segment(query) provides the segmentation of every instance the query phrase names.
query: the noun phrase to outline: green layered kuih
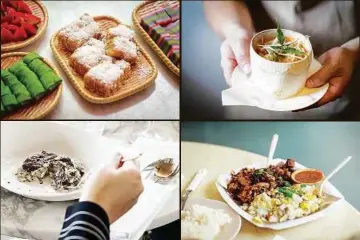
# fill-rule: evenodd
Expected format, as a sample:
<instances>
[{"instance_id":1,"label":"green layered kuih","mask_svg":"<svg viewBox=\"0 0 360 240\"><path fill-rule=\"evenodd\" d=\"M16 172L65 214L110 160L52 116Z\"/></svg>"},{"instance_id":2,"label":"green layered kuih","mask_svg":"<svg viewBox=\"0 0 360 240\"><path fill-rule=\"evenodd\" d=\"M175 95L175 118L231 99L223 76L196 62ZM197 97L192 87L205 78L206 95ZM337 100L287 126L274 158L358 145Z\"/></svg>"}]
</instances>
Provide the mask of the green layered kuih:
<instances>
[{"instance_id":1,"label":"green layered kuih","mask_svg":"<svg viewBox=\"0 0 360 240\"><path fill-rule=\"evenodd\" d=\"M32 100L38 100L43 96L58 86L63 81L46 62L44 62L42 57L36 53L29 53L22 60L15 63L7 69L1 69L1 115L7 114L16 109L22 106L28 105Z\"/></svg>"},{"instance_id":2,"label":"green layered kuih","mask_svg":"<svg viewBox=\"0 0 360 240\"><path fill-rule=\"evenodd\" d=\"M5 85L9 86L9 87L16 84L20 83L18 79L11 73L7 70L3 69L1 71L1 79L4 81Z\"/></svg>"},{"instance_id":3,"label":"green layered kuih","mask_svg":"<svg viewBox=\"0 0 360 240\"><path fill-rule=\"evenodd\" d=\"M42 60L42 57L38 54L34 52L28 54L23 58L23 62L27 65L29 66L33 60L38 59Z\"/></svg>"},{"instance_id":4,"label":"green layered kuih","mask_svg":"<svg viewBox=\"0 0 360 240\"><path fill-rule=\"evenodd\" d=\"M53 72L53 70L44 62L40 59L35 59L29 64L26 65L34 72L38 75L42 75L40 74L48 72Z\"/></svg>"},{"instance_id":5,"label":"green layered kuih","mask_svg":"<svg viewBox=\"0 0 360 240\"><path fill-rule=\"evenodd\" d=\"M19 104L18 103L15 96L12 94L9 88L9 87L6 86L2 80L1 81L1 101L4 108L5 109L9 111L13 110L18 107Z\"/></svg>"},{"instance_id":6,"label":"green layered kuih","mask_svg":"<svg viewBox=\"0 0 360 240\"><path fill-rule=\"evenodd\" d=\"M11 94L11 92L8 86L7 87L1 79L1 97L6 95Z\"/></svg>"},{"instance_id":7,"label":"green layered kuih","mask_svg":"<svg viewBox=\"0 0 360 240\"><path fill-rule=\"evenodd\" d=\"M1 101L1 115L5 114L7 112L5 107L3 105Z\"/></svg>"},{"instance_id":8,"label":"green layered kuih","mask_svg":"<svg viewBox=\"0 0 360 240\"><path fill-rule=\"evenodd\" d=\"M51 90L58 86L62 81L62 80L45 62L40 59L35 59L31 61L31 62L28 66L30 70L32 70L38 77L40 81L46 90Z\"/></svg>"},{"instance_id":9,"label":"green layered kuih","mask_svg":"<svg viewBox=\"0 0 360 240\"><path fill-rule=\"evenodd\" d=\"M25 86L30 93L33 98L38 99L42 97L46 92L45 88L44 87L35 73L31 71L23 61L19 61L13 65L8 69L11 73L15 75L20 82L25 85Z\"/></svg>"},{"instance_id":10,"label":"green layered kuih","mask_svg":"<svg viewBox=\"0 0 360 240\"><path fill-rule=\"evenodd\" d=\"M15 96L17 100L20 105L25 105L29 103L32 99L31 95L30 94L26 88L13 74L6 70L1 70L1 77L5 84L5 85L9 87L11 91Z\"/></svg>"}]
</instances>

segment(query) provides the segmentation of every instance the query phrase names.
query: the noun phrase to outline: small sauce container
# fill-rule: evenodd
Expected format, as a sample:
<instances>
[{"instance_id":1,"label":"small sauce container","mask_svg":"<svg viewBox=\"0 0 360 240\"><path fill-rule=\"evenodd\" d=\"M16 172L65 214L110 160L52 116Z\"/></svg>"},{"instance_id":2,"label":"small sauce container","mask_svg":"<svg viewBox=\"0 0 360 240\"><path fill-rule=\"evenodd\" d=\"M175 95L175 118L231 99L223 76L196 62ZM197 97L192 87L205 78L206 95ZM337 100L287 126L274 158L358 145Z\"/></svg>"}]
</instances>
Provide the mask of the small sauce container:
<instances>
[{"instance_id":1,"label":"small sauce container","mask_svg":"<svg viewBox=\"0 0 360 240\"><path fill-rule=\"evenodd\" d=\"M325 177L322 171L315 169L299 169L292 173L291 177L293 181L299 184L317 184L323 181Z\"/></svg>"}]
</instances>

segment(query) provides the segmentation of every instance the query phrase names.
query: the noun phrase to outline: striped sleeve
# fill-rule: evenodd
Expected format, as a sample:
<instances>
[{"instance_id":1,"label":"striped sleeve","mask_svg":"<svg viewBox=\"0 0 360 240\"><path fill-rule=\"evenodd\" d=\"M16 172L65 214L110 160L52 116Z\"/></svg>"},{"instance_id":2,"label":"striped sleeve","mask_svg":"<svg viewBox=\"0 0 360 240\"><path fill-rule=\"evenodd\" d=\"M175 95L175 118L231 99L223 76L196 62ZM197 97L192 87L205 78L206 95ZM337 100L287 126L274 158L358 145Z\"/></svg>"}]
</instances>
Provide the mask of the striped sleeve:
<instances>
[{"instance_id":1,"label":"striped sleeve","mask_svg":"<svg viewBox=\"0 0 360 240\"><path fill-rule=\"evenodd\" d=\"M60 233L59 240L109 240L109 219L105 211L97 204L90 202L80 202L67 208L65 218L62 229Z\"/></svg>"}]
</instances>

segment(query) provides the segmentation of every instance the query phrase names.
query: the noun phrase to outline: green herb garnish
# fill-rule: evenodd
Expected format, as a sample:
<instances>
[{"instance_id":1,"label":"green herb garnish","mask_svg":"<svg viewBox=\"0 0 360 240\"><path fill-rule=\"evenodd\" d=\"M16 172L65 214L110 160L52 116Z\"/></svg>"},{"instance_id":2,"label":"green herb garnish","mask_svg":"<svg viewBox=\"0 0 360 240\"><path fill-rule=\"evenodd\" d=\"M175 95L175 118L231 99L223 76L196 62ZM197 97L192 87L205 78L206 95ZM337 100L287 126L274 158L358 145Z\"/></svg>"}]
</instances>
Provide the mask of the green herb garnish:
<instances>
[{"instance_id":1,"label":"green herb garnish","mask_svg":"<svg viewBox=\"0 0 360 240\"><path fill-rule=\"evenodd\" d=\"M281 29L279 24L277 24L277 39L280 44L283 45L285 38L283 33Z\"/></svg>"},{"instance_id":2,"label":"green herb garnish","mask_svg":"<svg viewBox=\"0 0 360 240\"><path fill-rule=\"evenodd\" d=\"M259 169L254 172L255 175L259 175L263 174L264 170L265 169Z\"/></svg>"},{"instance_id":3,"label":"green herb garnish","mask_svg":"<svg viewBox=\"0 0 360 240\"><path fill-rule=\"evenodd\" d=\"M272 46L274 45L270 46L272 49L277 50L281 53L284 54L294 54L298 56L305 55L305 53L304 52L293 47L285 46Z\"/></svg>"},{"instance_id":4,"label":"green herb garnish","mask_svg":"<svg viewBox=\"0 0 360 240\"><path fill-rule=\"evenodd\" d=\"M284 181L284 186L286 187L290 187L291 185L288 181Z\"/></svg>"},{"instance_id":5,"label":"green herb garnish","mask_svg":"<svg viewBox=\"0 0 360 240\"><path fill-rule=\"evenodd\" d=\"M295 192L296 191L288 187L280 187L278 191L284 195L285 197L292 198L292 197Z\"/></svg>"}]
</instances>

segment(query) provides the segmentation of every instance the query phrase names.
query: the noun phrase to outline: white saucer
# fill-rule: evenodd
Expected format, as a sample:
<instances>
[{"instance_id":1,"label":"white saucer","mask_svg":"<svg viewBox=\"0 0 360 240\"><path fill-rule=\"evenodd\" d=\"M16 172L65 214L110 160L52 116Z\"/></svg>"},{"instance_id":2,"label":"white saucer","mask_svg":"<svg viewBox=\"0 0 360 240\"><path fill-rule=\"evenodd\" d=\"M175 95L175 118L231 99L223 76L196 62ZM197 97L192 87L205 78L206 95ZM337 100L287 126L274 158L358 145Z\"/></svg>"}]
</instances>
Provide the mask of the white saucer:
<instances>
[{"instance_id":1,"label":"white saucer","mask_svg":"<svg viewBox=\"0 0 360 240\"><path fill-rule=\"evenodd\" d=\"M222 210L230 216L232 220L231 223L224 225L223 228L219 234L216 238L216 239L227 240L232 240L239 234L241 227L241 219L238 214L234 211L225 203L220 201L202 198L189 198L186 203L184 209L187 209L196 204L203 206L204 206L215 209L220 209Z\"/></svg>"},{"instance_id":2,"label":"white saucer","mask_svg":"<svg viewBox=\"0 0 360 240\"><path fill-rule=\"evenodd\" d=\"M289 98L283 100L279 100L272 98L268 97L249 80L249 77L236 67L231 80L233 84L231 88L227 89L222 92L222 102L223 106L231 106L240 105L255 106L262 109L274 111L292 111L302 109L307 107L315 103L321 99L325 94L329 86L328 84L325 85L319 88L314 88L310 89L305 87L297 94ZM314 59L310 67L309 76L310 76L314 73L321 68L321 64L316 60Z\"/></svg>"}]
</instances>

